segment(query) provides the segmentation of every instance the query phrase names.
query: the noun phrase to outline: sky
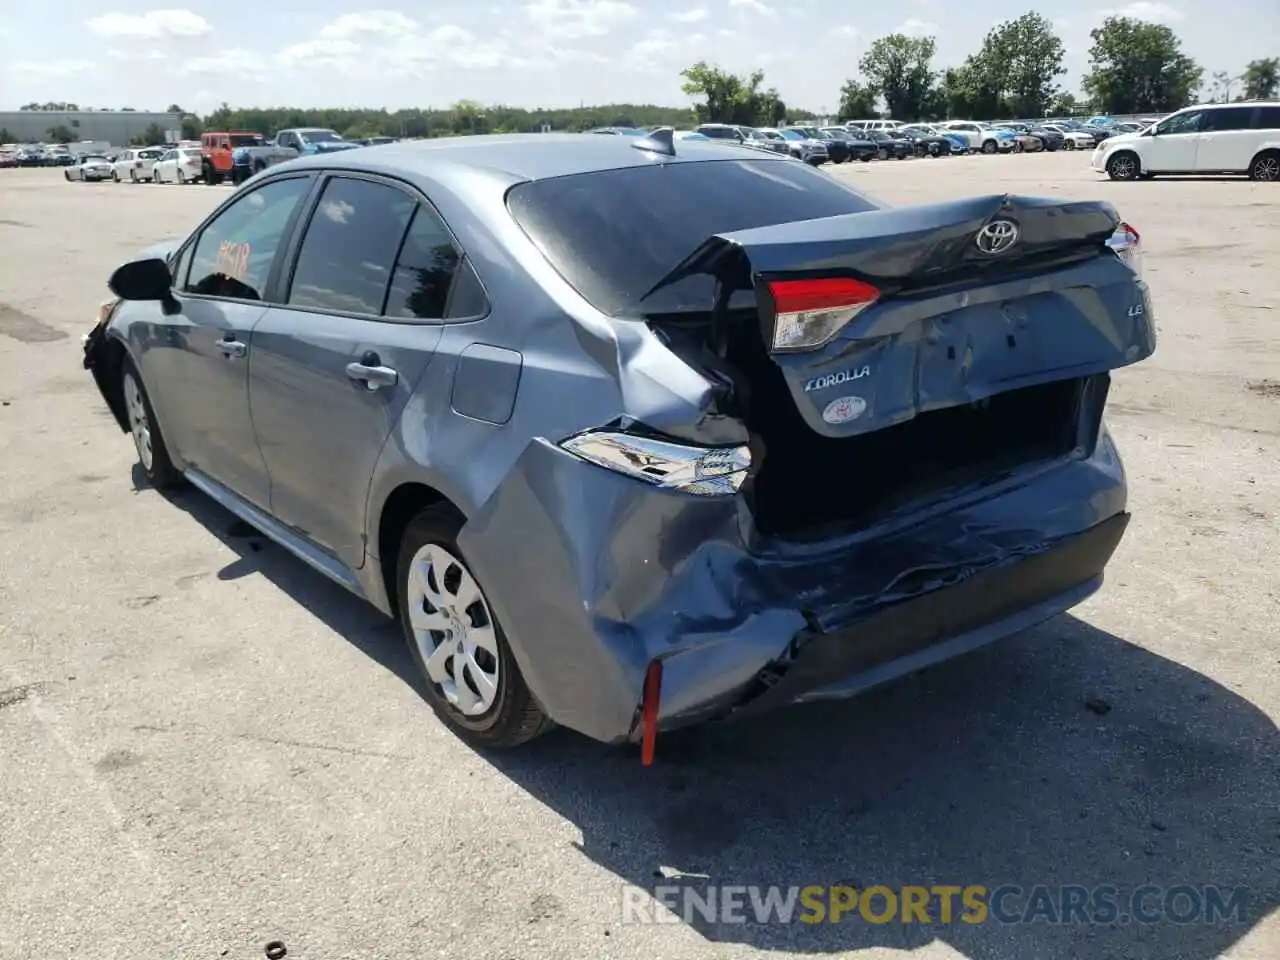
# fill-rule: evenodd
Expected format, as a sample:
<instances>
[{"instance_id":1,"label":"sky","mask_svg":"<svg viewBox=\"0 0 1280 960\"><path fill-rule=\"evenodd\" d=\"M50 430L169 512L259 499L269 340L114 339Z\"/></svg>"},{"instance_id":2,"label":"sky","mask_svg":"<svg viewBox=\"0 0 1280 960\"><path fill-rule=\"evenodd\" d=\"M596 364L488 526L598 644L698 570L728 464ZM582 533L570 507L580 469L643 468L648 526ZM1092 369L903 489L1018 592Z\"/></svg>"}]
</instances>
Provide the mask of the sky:
<instances>
[{"instance_id":1,"label":"sky","mask_svg":"<svg viewBox=\"0 0 1280 960\"><path fill-rule=\"evenodd\" d=\"M977 48L989 27L1032 9L1027 0L989 0L971 5L929 0L865 4L842 0L483 0L430 5L422 3L361 8L358 0L283 0L254 4L189 0L186 6L159 9L122 0L6 0L0 4L0 109L15 109L25 102L68 101L97 108L163 109L171 103L205 114L224 101L234 105L445 107L460 99L528 107L620 102L684 105L679 70L701 58L740 74L760 67L787 103L813 110L835 110L843 80L857 75L857 61L874 38L893 32L937 36L939 68L959 63ZM1169 24L1208 74L1221 70L1237 74L1251 58L1280 55L1280 0L1137 0L1118 7L1119 0L1040 0L1033 7L1054 22L1068 49L1066 87L1075 92L1087 65L1089 30L1113 13Z\"/></svg>"}]
</instances>

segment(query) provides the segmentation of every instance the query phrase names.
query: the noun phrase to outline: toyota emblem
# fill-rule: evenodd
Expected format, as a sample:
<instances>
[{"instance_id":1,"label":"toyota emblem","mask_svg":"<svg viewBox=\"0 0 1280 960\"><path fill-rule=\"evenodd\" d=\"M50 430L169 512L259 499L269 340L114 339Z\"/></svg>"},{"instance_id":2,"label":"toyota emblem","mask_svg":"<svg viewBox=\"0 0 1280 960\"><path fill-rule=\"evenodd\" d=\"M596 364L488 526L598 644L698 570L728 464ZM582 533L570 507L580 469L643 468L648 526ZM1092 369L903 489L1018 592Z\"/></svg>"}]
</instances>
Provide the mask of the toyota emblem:
<instances>
[{"instance_id":1,"label":"toyota emblem","mask_svg":"<svg viewBox=\"0 0 1280 960\"><path fill-rule=\"evenodd\" d=\"M994 255L1006 252L1014 246L1019 236L1019 230L1017 224L1010 220L1001 219L992 221L984 226L978 233L975 239L976 246L983 254Z\"/></svg>"}]
</instances>

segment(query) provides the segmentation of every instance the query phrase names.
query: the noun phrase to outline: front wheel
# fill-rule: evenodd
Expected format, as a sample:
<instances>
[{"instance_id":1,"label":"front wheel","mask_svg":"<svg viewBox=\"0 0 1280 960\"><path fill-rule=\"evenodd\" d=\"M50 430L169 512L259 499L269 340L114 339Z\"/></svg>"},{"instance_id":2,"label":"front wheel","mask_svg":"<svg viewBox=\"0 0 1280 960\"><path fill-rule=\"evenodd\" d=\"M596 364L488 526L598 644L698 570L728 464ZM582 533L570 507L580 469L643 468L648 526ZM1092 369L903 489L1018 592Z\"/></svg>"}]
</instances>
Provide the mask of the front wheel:
<instances>
[{"instance_id":1,"label":"front wheel","mask_svg":"<svg viewBox=\"0 0 1280 960\"><path fill-rule=\"evenodd\" d=\"M128 426L133 439L139 462L151 486L157 489L169 489L179 486L183 480L182 474L174 467L154 414L154 410L136 369L131 361L127 360L123 364L121 376L121 390Z\"/></svg>"},{"instance_id":2,"label":"front wheel","mask_svg":"<svg viewBox=\"0 0 1280 960\"><path fill-rule=\"evenodd\" d=\"M1127 151L1114 154L1107 162L1106 171L1109 178L1114 181L1130 181L1138 178L1140 171L1137 158L1133 153Z\"/></svg>"},{"instance_id":3,"label":"front wheel","mask_svg":"<svg viewBox=\"0 0 1280 960\"><path fill-rule=\"evenodd\" d=\"M469 568L456 541L464 519L450 504L437 504L423 510L410 523L402 536L397 566L397 580L400 620L412 657L426 680L429 701L440 719L463 740L477 747L514 747L533 739L553 726L530 693L482 586Z\"/></svg>"},{"instance_id":4,"label":"front wheel","mask_svg":"<svg viewBox=\"0 0 1280 960\"><path fill-rule=\"evenodd\" d=\"M180 185L185 185L186 181L184 173L180 169L177 173L177 183Z\"/></svg>"},{"instance_id":5,"label":"front wheel","mask_svg":"<svg viewBox=\"0 0 1280 960\"><path fill-rule=\"evenodd\" d=\"M998 150L998 145L995 140L988 140L983 142L981 149L981 152L988 155L995 154Z\"/></svg>"},{"instance_id":6,"label":"front wheel","mask_svg":"<svg viewBox=\"0 0 1280 960\"><path fill-rule=\"evenodd\" d=\"M1067 139L1064 144L1065 149L1072 151L1077 149L1075 141L1070 139Z\"/></svg>"}]
</instances>

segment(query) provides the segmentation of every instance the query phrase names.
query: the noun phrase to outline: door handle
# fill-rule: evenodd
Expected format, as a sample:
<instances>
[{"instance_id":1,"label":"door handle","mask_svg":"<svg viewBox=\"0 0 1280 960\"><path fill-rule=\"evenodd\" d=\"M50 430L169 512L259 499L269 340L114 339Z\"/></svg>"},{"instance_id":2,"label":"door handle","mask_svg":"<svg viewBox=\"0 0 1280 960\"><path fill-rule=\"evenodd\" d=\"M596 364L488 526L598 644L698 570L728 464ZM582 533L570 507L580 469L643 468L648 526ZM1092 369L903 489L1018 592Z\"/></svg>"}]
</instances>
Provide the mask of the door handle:
<instances>
[{"instance_id":1,"label":"door handle","mask_svg":"<svg viewBox=\"0 0 1280 960\"><path fill-rule=\"evenodd\" d=\"M218 341L218 347L228 359L237 358L243 358L247 352L247 345L237 340L231 339L223 339Z\"/></svg>"},{"instance_id":2,"label":"door handle","mask_svg":"<svg viewBox=\"0 0 1280 960\"><path fill-rule=\"evenodd\" d=\"M347 364L345 369L348 377L354 381L363 382L369 391L375 391L385 386L395 386L398 382L398 372L390 367L383 366L380 359L376 353L370 351L363 356L360 361Z\"/></svg>"}]
</instances>

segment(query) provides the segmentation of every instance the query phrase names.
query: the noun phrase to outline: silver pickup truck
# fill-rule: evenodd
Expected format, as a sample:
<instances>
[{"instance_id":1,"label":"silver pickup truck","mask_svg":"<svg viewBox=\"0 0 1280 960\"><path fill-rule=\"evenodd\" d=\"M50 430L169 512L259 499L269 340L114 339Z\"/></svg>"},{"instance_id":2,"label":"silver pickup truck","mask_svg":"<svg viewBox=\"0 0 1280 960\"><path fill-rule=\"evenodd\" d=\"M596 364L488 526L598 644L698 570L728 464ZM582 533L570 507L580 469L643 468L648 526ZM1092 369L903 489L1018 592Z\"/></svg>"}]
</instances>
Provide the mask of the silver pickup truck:
<instances>
[{"instance_id":1,"label":"silver pickup truck","mask_svg":"<svg viewBox=\"0 0 1280 960\"><path fill-rule=\"evenodd\" d=\"M233 180L238 183L250 176L273 165L300 156L358 148L363 144L346 140L334 130L323 128L292 128L278 132L273 140L261 146L243 146L233 151Z\"/></svg>"}]
</instances>

